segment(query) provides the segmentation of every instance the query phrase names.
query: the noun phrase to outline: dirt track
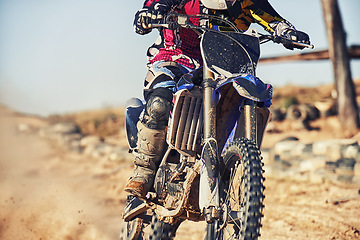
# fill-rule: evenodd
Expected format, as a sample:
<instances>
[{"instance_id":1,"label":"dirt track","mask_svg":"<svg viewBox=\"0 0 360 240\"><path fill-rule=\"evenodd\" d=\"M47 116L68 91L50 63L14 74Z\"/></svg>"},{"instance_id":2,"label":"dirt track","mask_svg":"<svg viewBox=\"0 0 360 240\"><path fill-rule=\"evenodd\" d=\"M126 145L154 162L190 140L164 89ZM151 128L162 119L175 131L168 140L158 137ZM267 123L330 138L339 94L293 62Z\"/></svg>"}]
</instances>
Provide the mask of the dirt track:
<instances>
[{"instance_id":1,"label":"dirt track","mask_svg":"<svg viewBox=\"0 0 360 240\"><path fill-rule=\"evenodd\" d=\"M96 239L117 239L125 195L122 190L125 182L131 172L132 166L132 161L116 162L105 160L88 159L81 155L67 153L55 145L46 141L35 134L17 134L16 127L19 122L30 122L36 125L46 124L39 120L16 115L9 111L0 110L0 239L8 240L19 239L83 239L87 240ZM360 198L337 204L326 203L327 199L356 195L360 186L338 185L327 183L318 184L303 182L295 182L267 177L266 184L265 216L263 220L262 239L360 239ZM179 230L176 239L199 239L203 237L204 223L186 223Z\"/></svg>"}]
</instances>

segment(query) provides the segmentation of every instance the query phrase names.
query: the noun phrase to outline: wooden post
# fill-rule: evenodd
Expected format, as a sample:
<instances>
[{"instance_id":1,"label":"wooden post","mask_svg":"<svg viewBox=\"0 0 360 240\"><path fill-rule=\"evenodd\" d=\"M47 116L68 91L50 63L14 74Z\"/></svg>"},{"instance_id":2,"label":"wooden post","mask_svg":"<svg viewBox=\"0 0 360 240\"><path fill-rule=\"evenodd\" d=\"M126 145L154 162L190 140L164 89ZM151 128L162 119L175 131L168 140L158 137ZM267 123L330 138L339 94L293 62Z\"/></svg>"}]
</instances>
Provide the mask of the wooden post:
<instances>
[{"instance_id":1,"label":"wooden post","mask_svg":"<svg viewBox=\"0 0 360 240\"><path fill-rule=\"evenodd\" d=\"M341 16L337 0L321 0L329 45L329 55L333 65L337 95L338 109L339 119L343 128L344 134L348 136L356 134L359 130L359 118L358 107L356 101L356 94L354 84L352 80L349 60L349 56L346 43L346 34L344 30Z\"/></svg>"}]
</instances>

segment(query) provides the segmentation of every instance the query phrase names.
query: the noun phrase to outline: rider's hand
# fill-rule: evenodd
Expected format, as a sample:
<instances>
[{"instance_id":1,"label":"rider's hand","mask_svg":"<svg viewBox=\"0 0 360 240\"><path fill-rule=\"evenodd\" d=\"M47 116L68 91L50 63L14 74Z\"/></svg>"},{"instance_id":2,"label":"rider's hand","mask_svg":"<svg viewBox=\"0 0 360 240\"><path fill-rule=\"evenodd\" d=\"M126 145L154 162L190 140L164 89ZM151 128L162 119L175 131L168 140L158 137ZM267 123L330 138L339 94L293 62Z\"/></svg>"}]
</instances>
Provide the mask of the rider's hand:
<instances>
[{"instance_id":1,"label":"rider's hand","mask_svg":"<svg viewBox=\"0 0 360 240\"><path fill-rule=\"evenodd\" d=\"M309 35L304 32L296 30L294 26L289 22L287 21L283 21L285 22L274 22L269 24L274 30L274 35L288 39L292 41L308 44L310 44L310 40ZM284 44L284 47L288 49L292 50L295 48L303 49L305 47L301 47L290 43L288 44Z\"/></svg>"},{"instance_id":2,"label":"rider's hand","mask_svg":"<svg viewBox=\"0 0 360 240\"><path fill-rule=\"evenodd\" d=\"M152 29L151 26L152 23L157 23L163 18L162 14L156 11L152 11L147 9L141 9L136 13L134 21L134 28L135 32L142 35L150 33Z\"/></svg>"}]
</instances>

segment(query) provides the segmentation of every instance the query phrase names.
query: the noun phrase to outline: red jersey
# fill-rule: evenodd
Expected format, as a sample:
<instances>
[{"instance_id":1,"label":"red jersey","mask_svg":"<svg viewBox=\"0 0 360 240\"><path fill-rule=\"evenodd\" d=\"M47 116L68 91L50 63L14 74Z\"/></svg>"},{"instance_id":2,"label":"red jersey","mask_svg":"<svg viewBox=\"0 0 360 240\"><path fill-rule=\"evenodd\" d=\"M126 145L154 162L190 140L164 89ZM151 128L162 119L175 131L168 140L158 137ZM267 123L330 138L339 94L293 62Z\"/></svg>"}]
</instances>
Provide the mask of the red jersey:
<instances>
[{"instance_id":1,"label":"red jersey","mask_svg":"<svg viewBox=\"0 0 360 240\"><path fill-rule=\"evenodd\" d=\"M202 65L202 59L200 49L200 42L199 37L193 30L181 28L174 30L165 29L161 31L159 39L149 48L147 53L149 62L153 63L157 61L169 61L176 62L192 69L193 69ZM234 23L240 30L247 30L251 23L256 22L260 24L268 31L272 32L273 30L268 24L274 21L285 21L272 7L267 0L237 0L236 3L231 11L225 10L229 17L228 19ZM200 0L146 0L143 6L146 9L158 11L164 15L172 11L183 14L192 15L204 13L216 14L216 11L207 9L202 5ZM199 21L197 18L189 19L194 25L199 26Z\"/></svg>"}]
</instances>

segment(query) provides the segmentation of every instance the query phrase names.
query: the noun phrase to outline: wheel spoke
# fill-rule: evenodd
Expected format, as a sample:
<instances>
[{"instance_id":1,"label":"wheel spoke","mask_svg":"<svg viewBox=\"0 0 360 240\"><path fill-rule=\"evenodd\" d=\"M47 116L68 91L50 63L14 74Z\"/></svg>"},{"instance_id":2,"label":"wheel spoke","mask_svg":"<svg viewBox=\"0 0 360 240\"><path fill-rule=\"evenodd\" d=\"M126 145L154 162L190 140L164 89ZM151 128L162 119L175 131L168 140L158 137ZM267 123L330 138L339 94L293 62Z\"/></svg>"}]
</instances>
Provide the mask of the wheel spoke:
<instances>
[{"instance_id":1,"label":"wheel spoke","mask_svg":"<svg viewBox=\"0 0 360 240\"><path fill-rule=\"evenodd\" d=\"M254 201L254 203L258 203L258 201L262 201L263 188L253 184L258 184L257 176L261 176L262 172L262 169L254 166L261 165L261 159L259 152L255 143L246 139L237 139L232 142L224 154L224 164L227 169L228 176L224 178L223 184L227 184L223 191L224 215L224 222L220 230L222 232L221 239L239 239L244 237L242 234L242 228L248 229L253 236L257 236L259 231L261 217L255 218L243 219L247 211L251 212L256 211L261 214L262 210L262 203L253 205L250 201ZM248 197L250 196L255 196L252 198Z\"/></svg>"},{"instance_id":2,"label":"wheel spoke","mask_svg":"<svg viewBox=\"0 0 360 240\"><path fill-rule=\"evenodd\" d=\"M230 229L231 226L240 230L241 228L241 217L238 216L243 214L242 213L243 208L240 204L241 199L238 199L242 193L241 189L243 184L242 165L235 165L231 171L229 179L229 185L227 190L225 190L226 195L225 200L226 205L230 208L227 215L228 223L226 223L225 230L228 235L229 235L227 239L236 239L237 235L235 229ZM230 214L235 212L234 216ZM238 213L240 209L240 215Z\"/></svg>"}]
</instances>

